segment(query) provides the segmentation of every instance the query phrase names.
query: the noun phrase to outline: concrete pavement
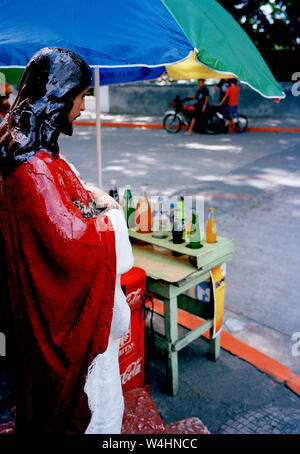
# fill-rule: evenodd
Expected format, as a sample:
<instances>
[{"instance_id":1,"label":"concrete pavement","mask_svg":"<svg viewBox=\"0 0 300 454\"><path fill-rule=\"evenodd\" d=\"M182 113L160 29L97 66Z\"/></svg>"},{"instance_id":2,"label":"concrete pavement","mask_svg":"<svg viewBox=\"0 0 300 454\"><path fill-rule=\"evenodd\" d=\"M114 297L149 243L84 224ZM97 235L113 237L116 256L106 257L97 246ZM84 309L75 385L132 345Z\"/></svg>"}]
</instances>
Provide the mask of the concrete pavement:
<instances>
[{"instance_id":1,"label":"concrete pavement","mask_svg":"<svg viewBox=\"0 0 300 454\"><path fill-rule=\"evenodd\" d=\"M186 138L182 133L171 135L161 130L148 130L128 128L102 128L103 173L104 185L107 189L111 178L116 178L120 187L129 183L136 194L140 184L148 184L148 194L168 196L180 194L184 188L187 194L205 195L205 209L213 205L217 212L219 234L235 239L236 249L232 260L228 265L224 329L290 368L295 374L300 375L300 359L296 343L300 327L298 300L300 285L297 273L300 268L298 228L299 222L299 203L300 135L287 133L245 133L232 136L222 135L211 136L196 134ZM61 150L76 166L84 179L96 182L95 155L95 128L77 126L73 138L61 137Z\"/></svg>"},{"instance_id":2,"label":"concrete pavement","mask_svg":"<svg viewBox=\"0 0 300 454\"><path fill-rule=\"evenodd\" d=\"M220 358L216 363L207 358L208 344L205 338L200 338L179 352L179 391L177 395L172 397L165 393L165 366L163 358L155 353L151 348L151 340L147 340L146 384L150 386L151 396L165 425L184 419L195 417L199 418L212 434L300 434L300 417L299 396L294 393L281 382L262 372L250 364L222 349ZM1 424L15 419L15 369L13 361L0 357L0 432ZM180 334L185 334L184 328L179 328ZM118 439L117 435L111 438ZM1 434L0 445L2 445Z\"/></svg>"},{"instance_id":3,"label":"concrete pavement","mask_svg":"<svg viewBox=\"0 0 300 454\"><path fill-rule=\"evenodd\" d=\"M170 135L161 130L114 128L102 128L103 175L105 188L108 189L110 179L115 178L121 187L129 183L136 194L140 184L148 184L148 194L169 196L180 194L186 189L186 194L205 195L205 212L211 205L216 208L219 234L235 239L235 250L232 261L227 265L227 278L223 332L240 342L275 360L296 376L300 376L300 321L298 303L300 288L298 276L300 268L299 239L300 195L300 135L289 133L252 133L210 136L196 134L186 138L182 133ZM179 355L180 390L175 397L168 396L165 391L164 361L151 348L151 343L147 342L147 380L151 386L152 397L165 423L194 416L199 417L212 433L300 433L299 396L282 381L222 347L220 359L214 364L207 358L208 344L206 338L201 338L181 351ZM61 151L79 170L83 179L96 183L95 128L77 126L72 138L60 137ZM0 372L1 391L0 408L2 421L15 418L10 410L15 401L14 388L14 364L1 357ZM296 120L290 119L285 125L295 126ZM155 323L161 324L159 316L155 314ZM269 119L269 124L276 120Z\"/></svg>"},{"instance_id":4,"label":"concrete pavement","mask_svg":"<svg viewBox=\"0 0 300 454\"><path fill-rule=\"evenodd\" d=\"M223 349L217 362L211 361L208 357L208 341L202 337L179 352L179 390L177 396L170 396L166 394L165 383L165 368L164 359L151 349L151 341L148 337L147 348L147 363L146 377L151 389L151 396L165 424L178 420L193 417L198 417L212 434L300 434L300 417L299 396L295 394L280 381L269 375L264 373L238 356L231 354ZM162 323L155 317L154 324L157 330ZM180 328L180 336L186 333L185 328Z\"/></svg>"}]
</instances>

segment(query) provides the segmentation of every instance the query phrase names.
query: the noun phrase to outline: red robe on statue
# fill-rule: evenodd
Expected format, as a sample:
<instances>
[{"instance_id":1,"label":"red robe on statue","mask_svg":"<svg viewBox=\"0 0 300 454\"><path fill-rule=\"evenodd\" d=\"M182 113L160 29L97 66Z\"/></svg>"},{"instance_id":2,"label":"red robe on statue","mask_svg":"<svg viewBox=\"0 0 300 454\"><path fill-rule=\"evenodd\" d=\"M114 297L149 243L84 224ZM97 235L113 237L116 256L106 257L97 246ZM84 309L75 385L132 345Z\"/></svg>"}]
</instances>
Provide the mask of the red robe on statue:
<instances>
[{"instance_id":1,"label":"red robe on statue","mask_svg":"<svg viewBox=\"0 0 300 454\"><path fill-rule=\"evenodd\" d=\"M116 260L114 231L108 218L104 215L85 218L74 203L75 199L86 206L93 197L83 186L68 164L59 157L54 157L43 149L10 173L1 183L1 228L5 246L5 257L9 280L10 298L15 320L17 344L17 404L16 433L84 433L90 419L86 395L83 390L88 367L96 355L105 351L108 343L113 310L116 272Z\"/></svg>"}]
</instances>

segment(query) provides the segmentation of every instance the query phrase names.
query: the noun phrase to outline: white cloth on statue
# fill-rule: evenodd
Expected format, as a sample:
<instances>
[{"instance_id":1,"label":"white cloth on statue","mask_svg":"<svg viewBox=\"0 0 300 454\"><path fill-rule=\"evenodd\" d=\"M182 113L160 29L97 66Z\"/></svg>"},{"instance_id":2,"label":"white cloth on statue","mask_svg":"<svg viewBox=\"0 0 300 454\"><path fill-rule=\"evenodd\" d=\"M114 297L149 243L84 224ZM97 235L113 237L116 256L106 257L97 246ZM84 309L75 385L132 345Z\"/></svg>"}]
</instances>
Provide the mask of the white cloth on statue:
<instances>
[{"instance_id":1,"label":"white cloth on statue","mask_svg":"<svg viewBox=\"0 0 300 454\"><path fill-rule=\"evenodd\" d=\"M112 209L105 213L109 218L113 226L115 234L117 269L113 315L108 346L105 352L97 355L90 366L88 372L84 390L88 397L88 402L91 413L91 419L85 433L88 434L120 434L124 409L124 403L118 359L120 339L125 335L129 328L131 312L120 284L121 275L131 269L133 265L133 256L128 234L128 231L123 213L117 209Z\"/></svg>"}]
</instances>

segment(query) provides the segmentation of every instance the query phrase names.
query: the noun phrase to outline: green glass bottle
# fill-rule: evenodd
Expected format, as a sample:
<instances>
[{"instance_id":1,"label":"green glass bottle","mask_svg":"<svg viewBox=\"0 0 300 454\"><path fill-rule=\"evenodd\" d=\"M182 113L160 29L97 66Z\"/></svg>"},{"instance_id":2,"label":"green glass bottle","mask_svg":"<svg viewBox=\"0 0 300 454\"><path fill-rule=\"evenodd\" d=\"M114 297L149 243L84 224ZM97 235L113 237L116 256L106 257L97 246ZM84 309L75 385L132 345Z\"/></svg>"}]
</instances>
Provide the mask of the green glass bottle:
<instances>
[{"instance_id":1,"label":"green glass bottle","mask_svg":"<svg viewBox=\"0 0 300 454\"><path fill-rule=\"evenodd\" d=\"M182 224L183 229L183 233L182 237L185 242L186 237L185 226L185 219L184 202L184 198L183 196L179 196L177 202L178 216L180 217Z\"/></svg>"},{"instance_id":2,"label":"green glass bottle","mask_svg":"<svg viewBox=\"0 0 300 454\"><path fill-rule=\"evenodd\" d=\"M128 228L134 228L135 226L135 209L132 194L130 188L126 185L122 201L122 207L124 212L125 218L127 225Z\"/></svg>"},{"instance_id":3,"label":"green glass bottle","mask_svg":"<svg viewBox=\"0 0 300 454\"><path fill-rule=\"evenodd\" d=\"M189 244L191 248L196 249L201 247L201 237L199 225L199 221L198 216L196 210L196 201L193 197L192 202L192 210L191 223L189 233Z\"/></svg>"}]
</instances>

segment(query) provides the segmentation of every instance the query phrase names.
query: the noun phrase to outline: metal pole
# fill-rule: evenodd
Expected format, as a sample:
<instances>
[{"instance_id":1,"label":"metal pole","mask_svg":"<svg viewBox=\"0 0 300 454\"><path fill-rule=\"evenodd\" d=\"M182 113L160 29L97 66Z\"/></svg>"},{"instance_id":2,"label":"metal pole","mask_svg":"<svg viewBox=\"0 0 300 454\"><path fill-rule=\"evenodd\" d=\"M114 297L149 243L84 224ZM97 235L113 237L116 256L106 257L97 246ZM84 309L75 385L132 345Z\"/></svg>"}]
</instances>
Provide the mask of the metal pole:
<instances>
[{"instance_id":1,"label":"metal pole","mask_svg":"<svg viewBox=\"0 0 300 454\"><path fill-rule=\"evenodd\" d=\"M94 72L95 76L95 83L96 117L96 151L97 173L97 183L99 188L102 188L102 166L101 143L101 130L100 107L100 72L98 67L96 67Z\"/></svg>"}]
</instances>

